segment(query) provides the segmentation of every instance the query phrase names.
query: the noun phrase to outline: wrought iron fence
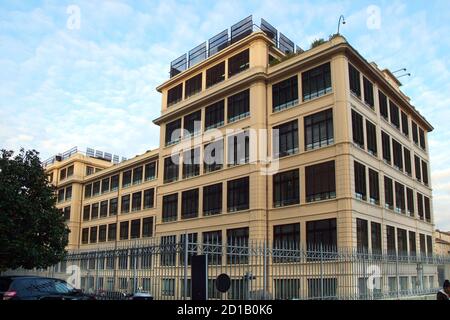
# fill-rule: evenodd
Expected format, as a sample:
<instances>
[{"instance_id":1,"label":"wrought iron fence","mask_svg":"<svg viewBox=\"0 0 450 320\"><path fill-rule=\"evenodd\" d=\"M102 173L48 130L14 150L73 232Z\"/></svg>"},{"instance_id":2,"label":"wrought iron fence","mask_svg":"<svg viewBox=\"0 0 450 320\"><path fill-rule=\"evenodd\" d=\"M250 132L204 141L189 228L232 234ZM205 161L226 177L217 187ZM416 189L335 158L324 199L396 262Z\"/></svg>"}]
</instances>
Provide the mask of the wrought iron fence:
<instances>
[{"instance_id":1,"label":"wrought iron fence","mask_svg":"<svg viewBox=\"0 0 450 320\"><path fill-rule=\"evenodd\" d=\"M253 242L227 239L227 243L223 244L221 239L207 239L203 242L192 241L189 237L182 237L182 242L155 241L122 243L113 247L104 246L95 250L81 250L70 252L64 261L46 270L13 270L5 274L29 274L55 277L68 280L87 292L96 294L99 299L124 299L130 294L137 292L148 292L156 299L190 299L191 285L191 261L193 255L203 254L207 256L208 299L343 299L347 300L400 298L405 296L422 295L436 292L445 274L443 270L450 268L450 258L437 256L362 253L352 249L334 248L321 246L302 249L298 244L288 243L277 243L269 245L264 242ZM232 281L228 292L222 293L217 290L215 282L218 275L226 273Z\"/></svg>"}]
</instances>

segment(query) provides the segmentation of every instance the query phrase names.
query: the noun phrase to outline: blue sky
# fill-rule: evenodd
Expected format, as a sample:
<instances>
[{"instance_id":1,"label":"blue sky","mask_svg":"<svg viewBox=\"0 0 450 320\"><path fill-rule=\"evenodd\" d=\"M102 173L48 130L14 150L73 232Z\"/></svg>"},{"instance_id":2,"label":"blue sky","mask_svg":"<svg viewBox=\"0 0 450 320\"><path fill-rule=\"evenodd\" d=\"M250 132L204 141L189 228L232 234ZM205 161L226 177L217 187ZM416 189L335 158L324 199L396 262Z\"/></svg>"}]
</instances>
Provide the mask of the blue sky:
<instances>
[{"instance_id":1,"label":"blue sky","mask_svg":"<svg viewBox=\"0 0 450 320\"><path fill-rule=\"evenodd\" d=\"M447 144L450 139L450 24L450 4L447 0L437 1L312 1L266 0L244 1L169 1L34 1L0 0L0 148L17 150L21 147L38 149L44 159L75 146L84 148L88 146L129 157L157 147L159 142L159 129L152 122L160 113L160 96L155 87L168 78L170 61L241 19L253 13L255 21L264 18L303 48L307 48L313 40L336 32L338 16L345 14L347 24L341 27L341 32L354 47L370 61L375 61L380 67L395 70L406 67L413 76L401 78L404 92L411 97L412 103L436 128L429 136L434 211L437 227L450 231L450 164L450 149ZM66 11L71 4L80 8L80 28L67 28L67 22L72 16ZM379 10L379 19L374 16L373 5Z\"/></svg>"}]
</instances>

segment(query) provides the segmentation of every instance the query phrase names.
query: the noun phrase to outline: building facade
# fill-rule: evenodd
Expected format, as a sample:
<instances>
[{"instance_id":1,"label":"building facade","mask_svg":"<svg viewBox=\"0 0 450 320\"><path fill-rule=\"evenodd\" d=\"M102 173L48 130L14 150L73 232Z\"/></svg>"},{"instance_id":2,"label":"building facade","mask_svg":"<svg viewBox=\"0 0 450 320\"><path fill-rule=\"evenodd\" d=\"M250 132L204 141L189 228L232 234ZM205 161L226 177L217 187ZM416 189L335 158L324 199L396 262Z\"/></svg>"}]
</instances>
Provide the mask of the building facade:
<instances>
[{"instance_id":1,"label":"building facade","mask_svg":"<svg viewBox=\"0 0 450 320\"><path fill-rule=\"evenodd\" d=\"M336 36L325 43L306 51L287 53L281 50L267 32L253 31L185 70L173 73L171 78L156 88L161 94L161 115L153 122L160 126L160 147L118 164L77 153L64 160L48 165L46 169L57 189L58 207L64 212L70 230L69 249L89 249L137 239L157 238L166 243L176 243L186 235L195 242L216 243L259 241L295 243L302 247L319 245L342 248L355 248L362 251L430 255L433 251L433 233L434 227L427 133L434 129L410 103L410 99L400 90L401 84L389 70L380 70L376 64L367 62L342 36Z\"/></svg>"}]
</instances>

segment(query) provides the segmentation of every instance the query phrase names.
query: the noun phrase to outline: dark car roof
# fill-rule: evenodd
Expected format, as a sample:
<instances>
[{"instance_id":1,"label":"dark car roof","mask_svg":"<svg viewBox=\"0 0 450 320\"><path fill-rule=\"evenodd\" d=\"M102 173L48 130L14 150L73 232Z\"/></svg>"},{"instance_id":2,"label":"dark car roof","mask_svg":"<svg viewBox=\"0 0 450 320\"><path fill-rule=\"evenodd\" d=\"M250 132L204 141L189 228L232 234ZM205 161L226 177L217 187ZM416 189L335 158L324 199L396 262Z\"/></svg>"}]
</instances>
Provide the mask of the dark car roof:
<instances>
[{"instance_id":1,"label":"dark car roof","mask_svg":"<svg viewBox=\"0 0 450 320\"><path fill-rule=\"evenodd\" d=\"M0 279L8 279L12 280L19 279L42 279L57 280L64 281L61 279L46 277L37 276L27 275L14 275L12 276L0 276Z\"/></svg>"}]
</instances>

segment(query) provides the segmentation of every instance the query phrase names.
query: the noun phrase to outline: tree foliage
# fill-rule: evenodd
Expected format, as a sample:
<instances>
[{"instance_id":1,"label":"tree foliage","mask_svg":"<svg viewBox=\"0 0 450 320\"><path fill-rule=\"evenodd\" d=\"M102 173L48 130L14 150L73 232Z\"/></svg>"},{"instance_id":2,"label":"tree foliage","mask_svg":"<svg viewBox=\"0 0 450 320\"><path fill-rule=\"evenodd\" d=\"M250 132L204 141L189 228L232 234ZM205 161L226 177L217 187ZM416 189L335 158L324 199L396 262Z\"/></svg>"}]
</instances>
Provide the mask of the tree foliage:
<instances>
[{"instance_id":1,"label":"tree foliage","mask_svg":"<svg viewBox=\"0 0 450 320\"><path fill-rule=\"evenodd\" d=\"M55 206L56 200L54 189L49 183L40 161L38 152L34 150L26 151L22 149L16 156L12 151L0 150L0 270L11 269L22 267L27 269L48 267L61 261L66 253L65 248L67 244L69 231L66 225L62 214Z\"/></svg>"}]
</instances>

